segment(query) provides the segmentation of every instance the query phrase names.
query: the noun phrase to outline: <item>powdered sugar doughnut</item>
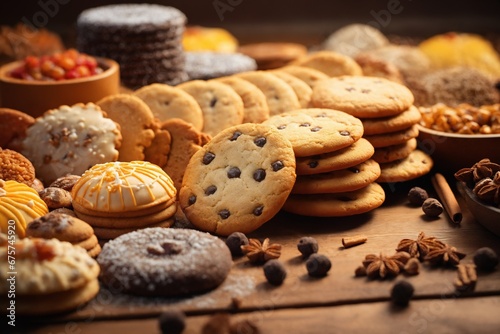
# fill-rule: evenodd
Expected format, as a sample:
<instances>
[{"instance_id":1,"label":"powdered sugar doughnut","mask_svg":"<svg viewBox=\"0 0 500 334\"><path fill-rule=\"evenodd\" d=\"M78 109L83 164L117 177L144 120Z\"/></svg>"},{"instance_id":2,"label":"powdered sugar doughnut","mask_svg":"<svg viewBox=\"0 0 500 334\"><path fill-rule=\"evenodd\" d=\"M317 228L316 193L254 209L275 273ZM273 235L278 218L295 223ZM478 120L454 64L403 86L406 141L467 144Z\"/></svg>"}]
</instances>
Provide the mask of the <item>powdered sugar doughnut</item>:
<instances>
[{"instance_id":1,"label":"powdered sugar doughnut","mask_svg":"<svg viewBox=\"0 0 500 334\"><path fill-rule=\"evenodd\" d=\"M105 244L97 260L101 268L100 279L104 284L122 292L141 295L168 296L176 296L204 292L215 288L223 282L229 273L232 263L230 251L222 240L207 233L189 229L157 228L148 228L125 234Z\"/></svg>"}]
</instances>

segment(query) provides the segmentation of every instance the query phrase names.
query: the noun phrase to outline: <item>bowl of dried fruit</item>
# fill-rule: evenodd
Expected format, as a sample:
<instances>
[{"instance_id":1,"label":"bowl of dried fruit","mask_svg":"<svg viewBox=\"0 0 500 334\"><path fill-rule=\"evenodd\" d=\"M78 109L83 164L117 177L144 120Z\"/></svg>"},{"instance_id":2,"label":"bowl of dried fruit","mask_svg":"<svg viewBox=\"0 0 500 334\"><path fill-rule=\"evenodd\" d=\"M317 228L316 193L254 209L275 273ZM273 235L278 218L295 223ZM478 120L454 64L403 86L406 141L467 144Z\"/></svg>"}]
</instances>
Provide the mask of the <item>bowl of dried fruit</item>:
<instances>
[{"instance_id":1,"label":"bowl of dried fruit","mask_svg":"<svg viewBox=\"0 0 500 334\"><path fill-rule=\"evenodd\" d=\"M458 182L457 187L459 191L465 200L465 204L476 220L486 228L498 236L500 236L500 164L493 162L488 159L483 159L468 168L463 168L456 172L454 175Z\"/></svg>"},{"instance_id":2,"label":"bowl of dried fruit","mask_svg":"<svg viewBox=\"0 0 500 334\"><path fill-rule=\"evenodd\" d=\"M419 107L422 117L419 127L418 148L431 155L434 162L434 169L445 174L451 175L464 166L470 166L484 158L488 158L493 161L500 161L500 104L476 107L466 104L461 104L455 107L450 107L443 104L438 104L430 107Z\"/></svg>"},{"instance_id":3,"label":"bowl of dried fruit","mask_svg":"<svg viewBox=\"0 0 500 334\"><path fill-rule=\"evenodd\" d=\"M1 107L16 109L36 117L48 110L64 105L72 105L76 103L95 102L106 96L118 93L120 88L119 65L114 61L109 59L93 57L79 52L73 49L47 56L35 57L30 55L23 60L6 64L0 68L0 95Z\"/></svg>"}]
</instances>

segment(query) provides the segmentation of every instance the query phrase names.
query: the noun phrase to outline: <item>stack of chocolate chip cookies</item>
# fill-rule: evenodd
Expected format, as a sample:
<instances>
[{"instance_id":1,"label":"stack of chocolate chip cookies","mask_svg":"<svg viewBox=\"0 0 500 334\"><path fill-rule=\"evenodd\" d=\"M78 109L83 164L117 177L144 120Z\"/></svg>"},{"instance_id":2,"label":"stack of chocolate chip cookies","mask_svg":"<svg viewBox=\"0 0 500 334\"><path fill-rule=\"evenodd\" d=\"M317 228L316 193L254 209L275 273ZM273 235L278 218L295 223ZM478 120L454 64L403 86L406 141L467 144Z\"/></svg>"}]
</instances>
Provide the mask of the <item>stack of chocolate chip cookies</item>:
<instances>
[{"instance_id":1,"label":"stack of chocolate chip cookies","mask_svg":"<svg viewBox=\"0 0 500 334\"><path fill-rule=\"evenodd\" d=\"M185 15L177 9L172 7L150 4L119 4L93 8L83 11L79 16L77 22L77 48L83 52L97 56L115 59L120 65L121 78L124 85L133 89L156 82L170 84L175 84L187 80L185 69L185 57L182 46L182 37L186 21Z\"/></svg>"},{"instance_id":2,"label":"stack of chocolate chip cookies","mask_svg":"<svg viewBox=\"0 0 500 334\"><path fill-rule=\"evenodd\" d=\"M378 163L371 158L375 150L370 142L363 138L363 125L359 119L344 112L336 110L321 108L311 108L293 111L273 116L263 123L276 127L292 144L296 159L296 170L297 176L295 184L283 208L286 211L302 215L323 217L346 216L364 213L379 207L385 201L385 193L381 186L375 182L380 175L380 168Z\"/></svg>"},{"instance_id":3,"label":"stack of chocolate chip cookies","mask_svg":"<svg viewBox=\"0 0 500 334\"><path fill-rule=\"evenodd\" d=\"M343 111L361 119L364 129L364 138L370 142L375 149L372 159L380 164L381 173L378 182L400 182L410 180L421 176L429 172L433 165L431 158L423 152L416 149L418 132L417 125L420 119L420 113L413 105L413 95L405 86L382 78L355 76L343 76L322 81L314 87L311 102L314 107L331 108Z\"/></svg>"}]
</instances>

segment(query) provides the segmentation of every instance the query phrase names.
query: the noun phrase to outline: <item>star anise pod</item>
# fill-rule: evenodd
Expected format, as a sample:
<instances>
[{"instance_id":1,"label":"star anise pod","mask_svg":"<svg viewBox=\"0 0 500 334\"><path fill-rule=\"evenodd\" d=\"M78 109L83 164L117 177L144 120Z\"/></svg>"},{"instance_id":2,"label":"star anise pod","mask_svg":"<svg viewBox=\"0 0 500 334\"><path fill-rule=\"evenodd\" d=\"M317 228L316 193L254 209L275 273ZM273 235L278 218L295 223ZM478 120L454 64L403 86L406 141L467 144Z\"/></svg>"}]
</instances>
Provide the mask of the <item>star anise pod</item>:
<instances>
[{"instance_id":1,"label":"star anise pod","mask_svg":"<svg viewBox=\"0 0 500 334\"><path fill-rule=\"evenodd\" d=\"M378 278L376 277L384 278L390 276L396 276L403 270L404 266L408 261L412 257L406 252L398 252L392 256L386 256L382 254L378 255L373 254L369 254L365 256L365 260L363 261L363 265L366 269L366 273L369 278Z\"/></svg>"},{"instance_id":2,"label":"star anise pod","mask_svg":"<svg viewBox=\"0 0 500 334\"><path fill-rule=\"evenodd\" d=\"M467 255L461 252L460 252L454 247L449 245L445 245L445 247L441 248L435 249L429 252L424 258L425 261L429 261L430 264L435 265L458 265L462 259Z\"/></svg>"},{"instance_id":3,"label":"star anise pod","mask_svg":"<svg viewBox=\"0 0 500 334\"><path fill-rule=\"evenodd\" d=\"M270 244L269 238L266 238L261 244L261 240L250 238L248 245L242 245L241 248L244 254L246 255L250 262L257 263L262 263L267 261L271 259L275 259L279 258L281 254L281 250L282 246L279 244Z\"/></svg>"},{"instance_id":4,"label":"star anise pod","mask_svg":"<svg viewBox=\"0 0 500 334\"><path fill-rule=\"evenodd\" d=\"M492 162L488 159L482 159L469 168L465 168L461 169L454 174L455 178L460 181L464 182L468 187L473 188L475 183L485 178L492 178L500 169L500 165Z\"/></svg>"},{"instance_id":5,"label":"star anise pod","mask_svg":"<svg viewBox=\"0 0 500 334\"><path fill-rule=\"evenodd\" d=\"M489 178L484 178L476 184L473 190L474 194L480 199L485 202L489 204L497 205L498 207L500 195L500 184L497 184L493 179ZM495 174L495 179L497 178Z\"/></svg>"},{"instance_id":6,"label":"star anise pod","mask_svg":"<svg viewBox=\"0 0 500 334\"><path fill-rule=\"evenodd\" d=\"M399 243L396 249L397 252L403 251L409 253L411 257L418 258L422 260L430 251L435 249L444 247L446 245L434 237L427 237L424 232L420 232L416 240L408 239L402 239Z\"/></svg>"}]
</instances>

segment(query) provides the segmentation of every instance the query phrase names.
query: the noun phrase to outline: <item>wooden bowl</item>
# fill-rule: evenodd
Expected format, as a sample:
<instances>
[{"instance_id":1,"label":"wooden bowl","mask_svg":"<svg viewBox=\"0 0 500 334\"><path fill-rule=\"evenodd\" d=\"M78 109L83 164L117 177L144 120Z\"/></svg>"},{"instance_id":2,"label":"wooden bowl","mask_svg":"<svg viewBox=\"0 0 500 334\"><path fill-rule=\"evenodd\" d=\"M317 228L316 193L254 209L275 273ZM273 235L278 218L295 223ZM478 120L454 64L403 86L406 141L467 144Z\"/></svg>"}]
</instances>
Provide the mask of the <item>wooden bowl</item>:
<instances>
[{"instance_id":1,"label":"wooden bowl","mask_svg":"<svg viewBox=\"0 0 500 334\"><path fill-rule=\"evenodd\" d=\"M22 65L22 61L13 62L5 65L0 68L0 102L2 107L16 109L24 112L34 117L38 117L46 111L50 109L57 108L62 105L72 105L76 103L81 103L96 102L106 96L119 93L120 83L119 65L114 61L110 59L100 58L96 58L98 63L104 70L102 73L84 78L56 81L31 81L13 78L8 74L14 69Z\"/></svg>"},{"instance_id":2,"label":"wooden bowl","mask_svg":"<svg viewBox=\"0 0 500 334\"><path fill-rule=\"evenodd\" d=\"M494 162L500 163L500 134L483 135L479 134L475 135L471 135L448 133L432 130L419 125L418 148L431 156L434 162L434 171L449 175L452 175L459 170L463 168L470 167L483 158L488 158Z\"/></svg>"},{"instance_id":3,"label":"wooden bowl","mask_svg":"<svg viewBox=\"0 0 500 334\"><path fill-rule=\"evenodd\" d=\"M496 235L500 237L500 209L493 206L484 203L475 195L471 189L466 186L463 182L458 182L457 187L460 193L461 193L465 200L467 207L472 214L476 221L482 225L487 229Z\"/></svg>"}]
</instances>

